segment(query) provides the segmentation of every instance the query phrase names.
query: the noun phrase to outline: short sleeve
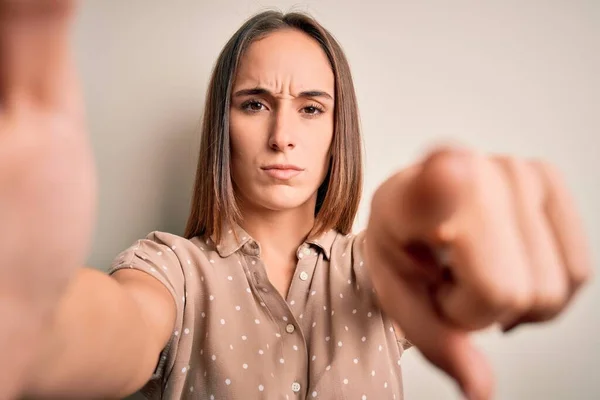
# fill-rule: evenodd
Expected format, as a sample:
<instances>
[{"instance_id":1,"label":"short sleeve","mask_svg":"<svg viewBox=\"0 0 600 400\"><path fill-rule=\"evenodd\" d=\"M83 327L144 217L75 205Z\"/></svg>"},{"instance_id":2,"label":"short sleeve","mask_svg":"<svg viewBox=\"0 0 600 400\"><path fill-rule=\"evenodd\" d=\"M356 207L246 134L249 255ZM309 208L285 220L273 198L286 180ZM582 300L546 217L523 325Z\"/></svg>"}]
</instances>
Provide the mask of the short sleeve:
<instances>
[{"instance_id":1,"label":"short sleeve","mask_svg":"<svg viewBox=\"0 0 600 400\"><path fill-rule=\"evenodd\" d=\"M362 231L353 236L349 242L349 246L351 247L352 255L352 266L357 282L364 291L369 294L370 300L374 303L376 303L375 291L366 266L365 252L366 242L366 238L365 231Z\"/></svg>"},{"instance_id":2,"label":"short sleeve","mask_svg":"<svg viewBox=\"0 0 600 400\"><path fill-rule=\"evenodd\" d=\"M167 376L174 363L174 359L177 352L178 340L180 335L185 307L185 277L181 263L172 248L167 237L160 237L159 233L153 232L144 239L140 240L119 254L114 260L108 271L109 276L117 271L130 268L142 271L152 276L161 282L170 292L176 302L176 318L175 329L168 343L162 351L156 368L149 382L143 391L149 398L153 398L154 393L146 393L160 390L162 379Z\"/></svg>"},{"instance_id":3,"label":"short sleeve","mask_svg":"<svg viewBox=\"0 0 600 400\"><path fill-rule=\"evenodd\" d=\"M367 244L366 237L366 231L364 230L353 237L352 240L353 268L356 275L357 282L363 287L367 289L372 299L373 304L377 304L377 295L371 279L369 275L368 270L365 266L366 261L365 258L365 253ZM402 352L413 346L409 340L405 338L403 334L398 332L398 329L395 322L391 322L396 336L396 340Z\"/></svg>"}]
</instances>

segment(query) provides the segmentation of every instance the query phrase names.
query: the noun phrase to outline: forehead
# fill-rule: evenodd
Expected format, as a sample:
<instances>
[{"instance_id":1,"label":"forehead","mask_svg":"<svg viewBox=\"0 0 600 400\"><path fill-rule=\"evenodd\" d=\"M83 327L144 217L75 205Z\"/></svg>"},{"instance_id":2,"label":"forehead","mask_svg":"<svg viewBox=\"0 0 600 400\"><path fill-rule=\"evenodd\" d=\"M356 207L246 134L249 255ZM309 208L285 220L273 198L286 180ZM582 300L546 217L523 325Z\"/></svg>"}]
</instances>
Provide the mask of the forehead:
<instances>
[{"instance_id":1,"label":"forehead","mask_svg":"<svg viewBox=\"0 0 600 400\"><path fill-rule=\"evenodd\" d=\"M296 29L286 29L270 33L265 37L252 43L241 58L235 82L235 87L252 87L261 86L277 92L286 91L299 92L305 90L313 90L317 89L326 90L333 96L334 80L334 75L327 56L315 39Z\"/></svg>"}]
</instances>

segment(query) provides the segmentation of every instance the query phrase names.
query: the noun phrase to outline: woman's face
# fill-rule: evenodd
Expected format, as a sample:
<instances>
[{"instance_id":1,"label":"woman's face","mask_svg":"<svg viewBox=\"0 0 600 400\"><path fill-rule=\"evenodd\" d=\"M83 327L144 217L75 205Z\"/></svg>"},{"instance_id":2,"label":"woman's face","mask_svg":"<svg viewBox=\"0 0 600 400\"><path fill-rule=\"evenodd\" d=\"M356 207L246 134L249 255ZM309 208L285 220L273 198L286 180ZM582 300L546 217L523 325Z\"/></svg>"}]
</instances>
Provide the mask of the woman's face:
<instances>
[{"instance_id":1,"label":"woman's face","mask_svg":"<svg viewBox=\"0 0 600 400\"><path fill-rule=\"evenodd\" d=\"M317 42L304 33L297 30L287 29L272 33L250 45L240 62L232 93L230 116L230 126L232 177L237 194L244 207L280 211L309 206L314 211L317 190L325 178L329 167L330 151L334 127L334 75L326 55Z\"/></svg>"}]
</instances>

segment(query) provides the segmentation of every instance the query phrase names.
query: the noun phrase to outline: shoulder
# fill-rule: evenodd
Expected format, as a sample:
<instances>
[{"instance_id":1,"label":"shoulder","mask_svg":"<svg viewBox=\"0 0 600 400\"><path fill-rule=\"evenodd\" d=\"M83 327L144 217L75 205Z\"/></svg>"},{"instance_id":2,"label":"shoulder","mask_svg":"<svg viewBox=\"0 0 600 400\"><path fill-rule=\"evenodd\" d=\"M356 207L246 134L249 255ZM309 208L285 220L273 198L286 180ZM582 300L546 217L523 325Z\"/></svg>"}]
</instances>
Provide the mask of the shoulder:
<instances>
[{"instance_id":1,"label":"shoulder","mask_svg":"<svg viewBox=\"0 0 600 400\"><path fill-rule=\"evenodd\" d=\"M356 261L361 262L364 253L365 237L365 231L360 231L356 233L342 234L338 232L333 242L331 252L332 258L345 258L349 255L352 262Z\"/></svg>"},{"instance_id":2,"label":"shoulder","mask_svg":"<svg viewBox=\"0 0 600 400\"><path fill-rule=\"evenodd\" d=\"M212 250L214 246L207 240L197 237L188 239L179 235L161 231L152 231L143 238L131 245L125 252L132 250L139 254L144 254L150 258L163 258L176 260L180 263L190 257L196 258L200 255L208 251Z\"/></svg>"},{"instance_id":3,"label":"shoulder","mask_svg":"<svg viewBox=\"0 0 600 400\"><path fill-rule=\"evenodd\" d=\"M122 251L115 257L109 270L109 275L122 268L132 268L139 269L154 275L164 275L168 281L181 281L188 270L191 271L208 263L207 255L213 247L206 244L199 238L188 239L178 235L161 231L152 231L142 238L137 240Z\"/></svg>"},{"instance_id":4,"label":"shoulder","mask_svg":"<svg viewBox=\"0 0 600 400\"><path fill-rule=\"evenodd\" d=\"M149 233L143 238L138 241L139 243L156 247L162 247L166 250L170 249L170 251L176 250L178 246L182 248L193 246L192 242L190 240L178 235L166 232L160 231L153 231Z\"/></svg>"},{"instance_id":5,"label":"shoulder","mask_svg":"<svg viewBox=\"0 0 600 400\"><path fill-rule=\"evenodd\" d=\"M369 278L365 266L366 262L365 257L365 235L363 230L357 233L344 234L338 233L332 245L330 255L330 261L333 266L349 272L358 280L363 282L368 287Z\"/></svg>"}]
</instances>

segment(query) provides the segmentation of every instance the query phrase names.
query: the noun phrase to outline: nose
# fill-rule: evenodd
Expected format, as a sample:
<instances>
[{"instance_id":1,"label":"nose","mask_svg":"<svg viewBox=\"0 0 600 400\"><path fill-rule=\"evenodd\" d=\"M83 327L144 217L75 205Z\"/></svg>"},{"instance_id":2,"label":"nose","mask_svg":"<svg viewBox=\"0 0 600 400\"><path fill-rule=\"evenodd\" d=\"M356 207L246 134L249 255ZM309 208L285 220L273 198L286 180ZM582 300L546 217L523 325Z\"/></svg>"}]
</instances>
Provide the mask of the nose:
<instances>
[{"instance_id":1,"label":"nose","mask_svg":"<svg viewBox=\"0 0 600 400\"><path fill-rule=\"evenodd\" d=\"M273 115L274 115L271 127L271 131L269 137L269 147L273 150L283 152L291 150L296 147L296 139L294 133L294 128L293 113L281 106Z\"/></svg>"}]
</instances>

